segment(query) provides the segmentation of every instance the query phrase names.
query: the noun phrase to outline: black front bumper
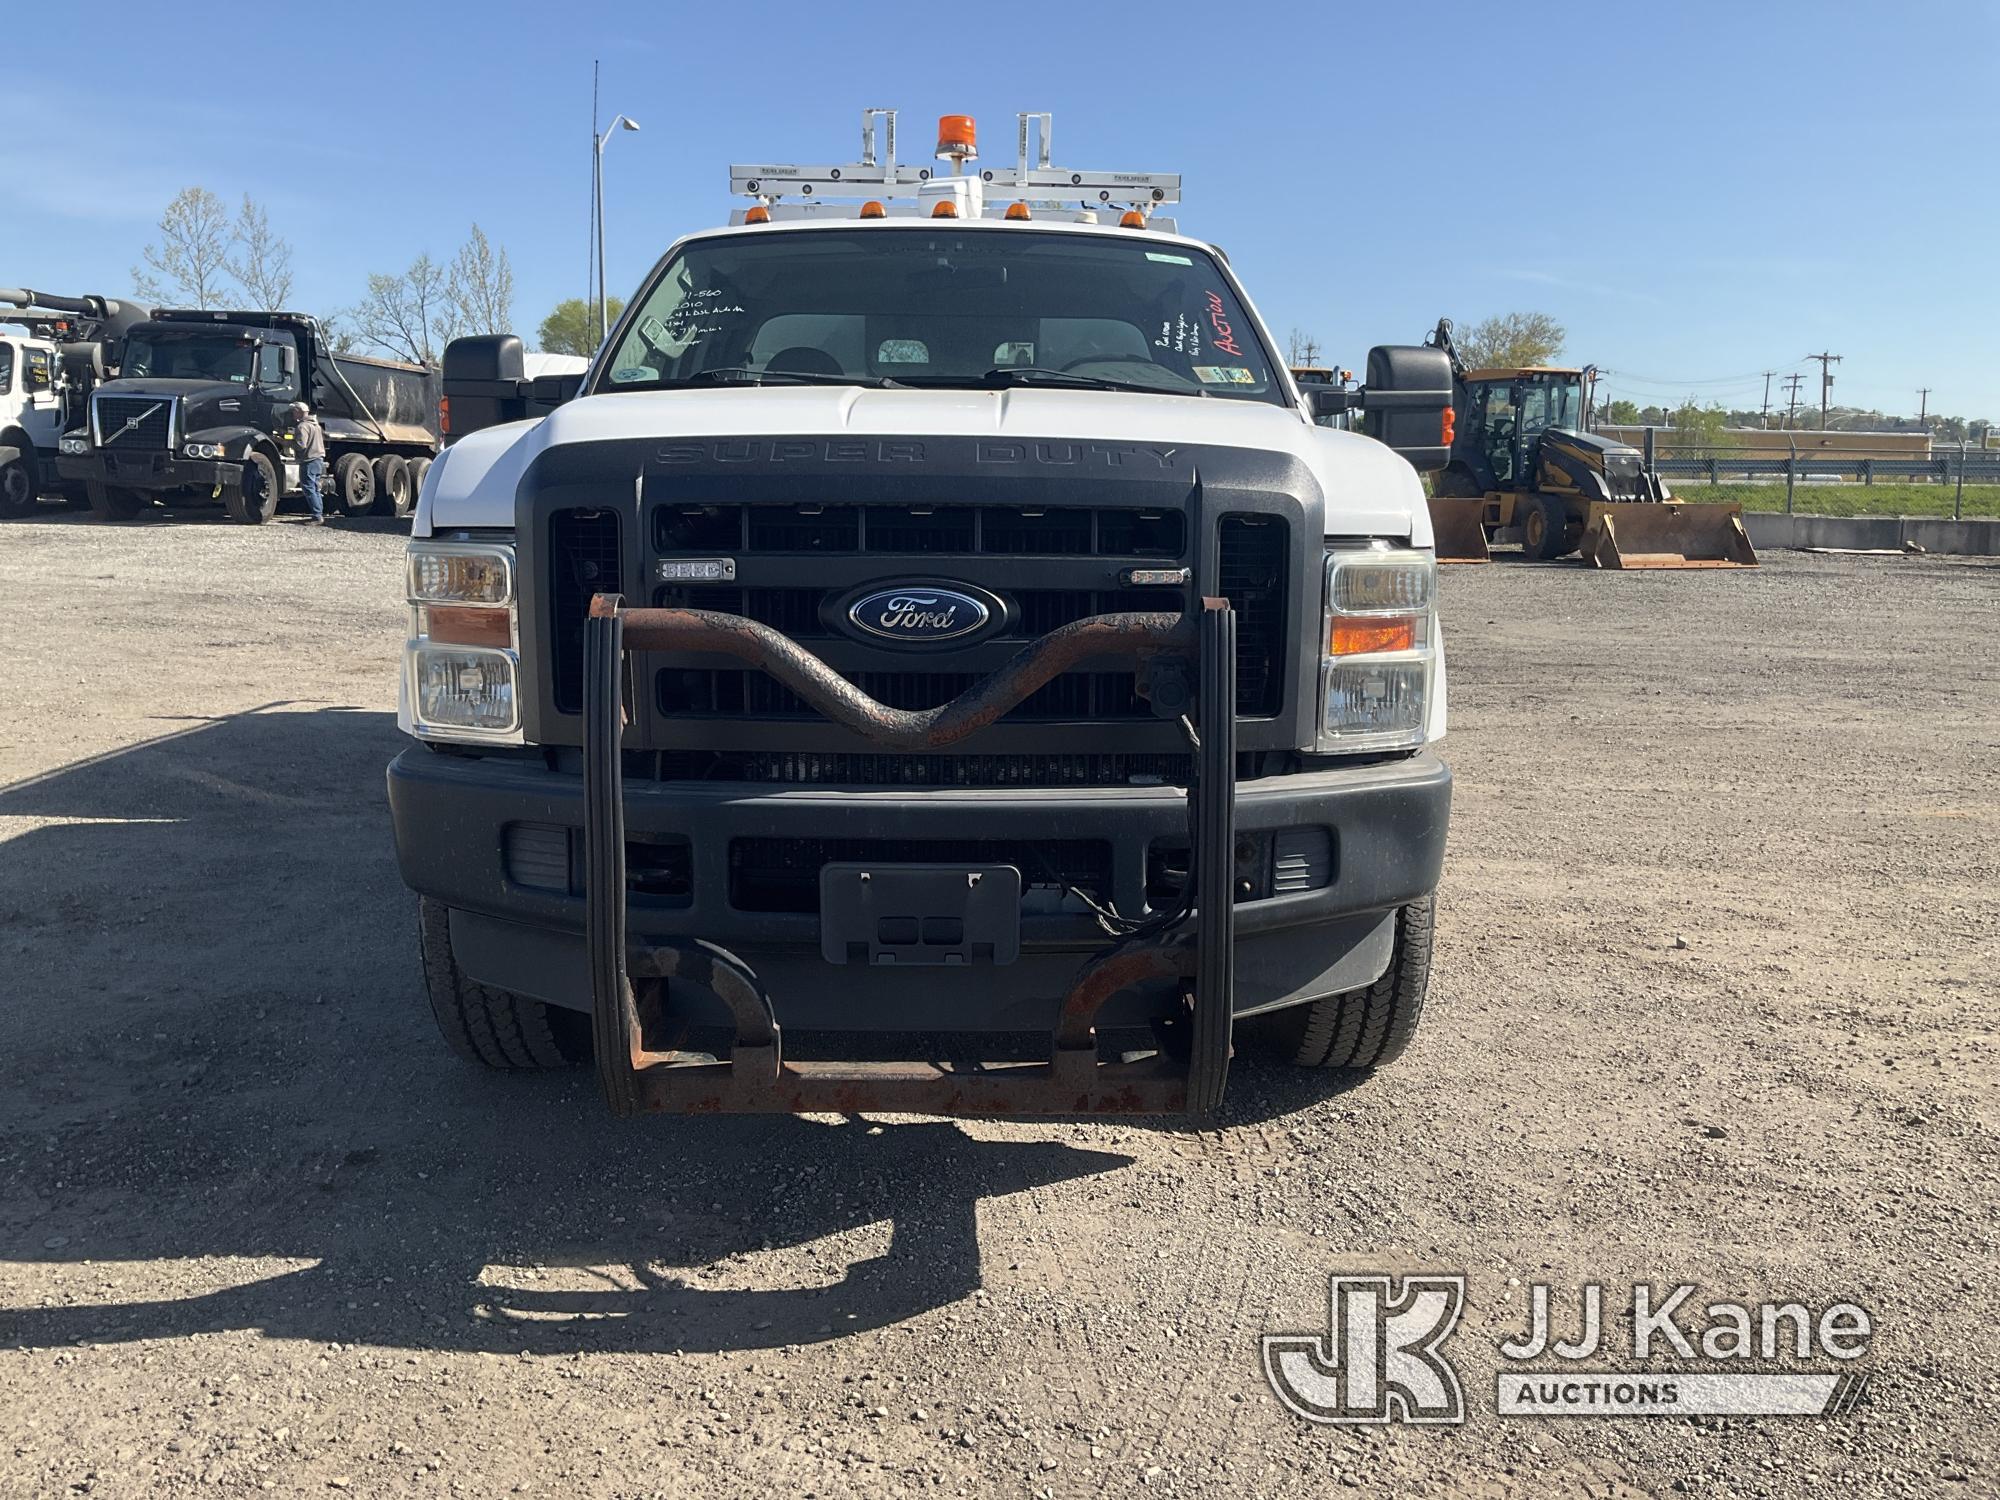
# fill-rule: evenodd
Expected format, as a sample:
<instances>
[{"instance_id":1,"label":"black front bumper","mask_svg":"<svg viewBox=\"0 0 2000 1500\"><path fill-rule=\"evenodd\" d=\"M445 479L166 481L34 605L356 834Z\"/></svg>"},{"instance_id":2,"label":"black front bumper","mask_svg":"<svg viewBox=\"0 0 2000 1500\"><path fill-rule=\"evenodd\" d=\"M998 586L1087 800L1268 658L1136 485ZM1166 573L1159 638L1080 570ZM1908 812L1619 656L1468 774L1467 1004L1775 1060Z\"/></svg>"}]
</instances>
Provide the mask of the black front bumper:
<instances>
[{"instance_id":1,"label":"black front bumper","mask_svg":"<svg viewBox=\"0 0 2000 1500\"><path fill-rule=\"evenodd\" d=\"M1112 848L1115 905L1128 915L1142 911L1148 848L1186 834L1186 797L1178 788L874 791L628 780L624 785L627 841L682 836L691 846L691 889L679 905L630 898L626 918L634 943L703 939L740 954L770 986L787 1024L809 1030L1045 1030L1083 960L1112 943L1089 915L1062 913L1022 918L1020 958L1013 964L895 970L830 964L822 958L817 914L739 910L731 904L731 842L746 838L926 842L1101 840ZM1236 913L1236 1014L1267 1010L1368 984L1388 963L1394 910L1434 891L1443 865L1451 773L1433 754L1403 760L1241 782L1235 800L1237 833L1320 826L1331 831L1332 879L1320 889L1239 903ZM509 877L505 853L510 823L553 825L580 839L584 818L583 778L517 758L441 753L419 745L390 765L387 786L405 883L451 908L455 957L473 979L582 1011L592 1005L583 896L524 886ZM1105 1020L1144 1021L1148 996L1141 991ZM1169 1004L1172 986L1161 985L1150 1000Z\"/></svg>"},{"instance_id":2,"label":"black front bumper","mask_svg":"<svg viewBox=\"0 0 2000 1500\"><path fill-rule=\"evenodd\" d=\"M59 455L57 468L62 479L144 491L162 491L186 488L215 491L240 489L243 464L234 461L189 459L167 451L126 452L118 450L94 449L83 455Z\"/></svg>"}]
</instances>

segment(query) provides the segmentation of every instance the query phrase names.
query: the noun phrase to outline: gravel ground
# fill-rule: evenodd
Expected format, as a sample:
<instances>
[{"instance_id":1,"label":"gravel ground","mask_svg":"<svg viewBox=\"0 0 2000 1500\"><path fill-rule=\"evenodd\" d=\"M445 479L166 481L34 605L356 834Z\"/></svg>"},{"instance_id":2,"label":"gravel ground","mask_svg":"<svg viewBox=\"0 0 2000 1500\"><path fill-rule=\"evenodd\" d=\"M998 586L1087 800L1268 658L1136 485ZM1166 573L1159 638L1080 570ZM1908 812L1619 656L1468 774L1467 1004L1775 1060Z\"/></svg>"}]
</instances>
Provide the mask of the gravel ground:
<instances>
[{"instance_id":1,"label":"gravel ground","mask_svg":"<svg viewBox=\"0 0 2000 1500\"><path fill-rule=\"evenodd\" d=\"M1506 563L1447 575L1456 809L1427 1026L1401 1064L1347 1089L1239 1064L1221 1129L799 1118L611 1121L586 1077L505 1079L462 1068L437 1043L416 982L412 903L395 874L382 792L402 623L395 531L155 522L116 529L54 514L0 529L0 975L0 1494L801 1495L1749 1495L1998 1494L1994 952L2000 949L2000 678L1991 650L2000 568L1941 560L1773 556L1760 574L1607 575ZM1501 1420L1492 1414L1496 1348L1540 1280L1570 1317L1577 1285L1692 1282L1728 1298L1864 1302L1877 1316L1868 1401L1840 1419ZM1329 1270L1465 1271L1469 1306L1452 1343L1472 1412L1460 1428L1317 1428L1280 1409L1258 1371L1258 1334L1323 1327Z\"/></svg>"}]
</instances>

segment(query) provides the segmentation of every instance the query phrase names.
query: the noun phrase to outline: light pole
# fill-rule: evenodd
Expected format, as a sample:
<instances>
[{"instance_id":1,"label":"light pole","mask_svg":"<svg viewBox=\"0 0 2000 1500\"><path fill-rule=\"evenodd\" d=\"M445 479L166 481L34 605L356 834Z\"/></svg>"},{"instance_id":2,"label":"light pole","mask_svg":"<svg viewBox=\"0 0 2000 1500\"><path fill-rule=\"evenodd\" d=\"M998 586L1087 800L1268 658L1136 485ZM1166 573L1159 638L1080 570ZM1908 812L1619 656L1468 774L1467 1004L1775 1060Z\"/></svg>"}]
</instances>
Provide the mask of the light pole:
<instances>
[{"instance_id":1,"label":"light pole","mask_svg":"<svg viewBox=\"0 0 2000 1500\"><path fill-rule=\"evenodd\" d=\"M608 298L605 282L605 249L602 162L605 147L612 134L621 127L627 131L636 132L640 130L639 123L620 113L595 139L594 193L597 225L597 272L600 326L600 346L608 337Z\"/></svg>"}]
</instances>

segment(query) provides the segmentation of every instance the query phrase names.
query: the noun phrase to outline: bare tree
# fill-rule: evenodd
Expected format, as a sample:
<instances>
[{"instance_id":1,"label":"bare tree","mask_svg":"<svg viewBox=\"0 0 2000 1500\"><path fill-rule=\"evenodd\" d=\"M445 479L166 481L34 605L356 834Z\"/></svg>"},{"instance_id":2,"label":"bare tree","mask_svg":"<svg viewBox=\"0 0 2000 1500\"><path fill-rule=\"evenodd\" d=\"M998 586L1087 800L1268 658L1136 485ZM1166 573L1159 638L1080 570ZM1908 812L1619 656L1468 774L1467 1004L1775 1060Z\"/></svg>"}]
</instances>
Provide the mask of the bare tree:
<instances>
[{"instance_id":1,"label":"bare tree","mask_svg":"<svg viewBox=\"0 0 2000 1500\"><path fill-rule=\"evenodd\" d=\"M460 331L447 270L422 253L402 274L372 273L367 277L368 291L362 302L351 313L359 340L396 357L423 364L435 364L443 345Z\"/></svg>"},{"instance_id":2,"label":"bare tree","mask_svg":"<svg viewBox=\"0 0 2000 1500\"><path fill-rule=\"evenodd\" d=\"M467 241L456 254L450 270L448 295L457 332L476 334L511 332L511 309L514 293L513 273L505 249L495 249L475 222Z\"/></svg>"},{"instance_id":3,"label":"bare tree","mask_svg":"<svg viewBox=\"0 0 2000 1500\"><path fill-rule=\"evenodd\" d=\"M290 301L292 289L291 246L271 231L267 213L245 193L234 233L237 255L226 267L241 287L250 305L270 312L285 308Z\"/></svg>"},{"instance_id":4,"label":"bare tree","mask_svg":"<svg viewBox=\"0 0 2000 1500\"><path fill-rule=\"evenodd\" d=\"M1288 363L1293 368L1320 368L1321 346L1316 337L1294 325L1288 336Z\"/></svg>"},{"instance_id":5,"label":"bare tree","mask_svg":"<svg viewBox=\"0 0 2000 1500\"><path fill-rule=\"evenodd\" d=\"M159 243L143 247L144 267L133 267L132 276L138 297L146 302L175 304L206 309L225 302L233 233L226 207L217 194L196 185L181 190L168 205L159 222Z\"/></svg>"},{"instance_id":6,"label":"bare tree","mask_svg":"<svg viewBox=\"0 0 2000 1500\"><path fill-rule=\"evenodd\" d=\"M1469 368L1506 368L1546 364L1560 354L1566 339L1566 329L1550 315L1537 311L1492 317L1477 324L1459 343L1460 356Z\"/></svg>"}]
</instances>

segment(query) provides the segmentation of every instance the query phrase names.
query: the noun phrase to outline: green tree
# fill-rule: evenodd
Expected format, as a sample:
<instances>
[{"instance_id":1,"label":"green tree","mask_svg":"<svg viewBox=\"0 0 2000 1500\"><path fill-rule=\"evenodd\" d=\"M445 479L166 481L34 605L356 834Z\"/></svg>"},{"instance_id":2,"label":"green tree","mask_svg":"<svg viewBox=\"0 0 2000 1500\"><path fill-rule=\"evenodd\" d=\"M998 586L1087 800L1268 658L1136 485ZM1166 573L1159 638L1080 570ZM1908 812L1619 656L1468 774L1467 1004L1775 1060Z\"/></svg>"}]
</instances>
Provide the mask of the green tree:
<instances>
[{"instance_id":1,"label":"green tree","mask_svg":"<svg viewBox=\"0 0 2000 1500\"><path fill-rule=\"evenodd\" d=\"M194 186L182 189L170 202L158 224L159 240L143 247L144 266L131 269L135 290L143 301L206 309L226 304L230 272L229 257L235 237L227 208L220 197L205 187Z\"/></svg>"},{"instance_id":2,"label":"green tree","mask_svg":"<svg viewBox=\"0 0 2000 1500\"><path fill-rule=\"evenodd\" d=\"M1629 400L1615 400L1610 403L1608 422L1612 425L1638 425L1641 420L1641 410L1636 403Z\"/></svg>"},{"instance_id":3,"label":"green tree","mask_svg":"<svg viewBox=\"0 0 2000 1500\"><path fill-rule=\"evenodd\" d=\"M1688 453L1697 449L1714 452L1735 446L1727 431L1728 412L1719 405L1699 406L1691 397L1669 414L1668 424L1671 432L1671 440L1676 450Z\"/></svg>"},{"instance_id":4,"label":"green tree","mask_svg":"<svg viewBox=\"0 0 2000 1500\"><path fill-rule=\"evenodd\" d=\"M1566 329L1550 315L1540 312L1514 313L1489 318L1476 325L1457 343L1462 360L1471 369L1543 365L1552 363L1561 352L1566 339Z\"/></svg>"},{"instance_id":5,"label":"green tree","mask_svg":"<svg viewBox=\"0 0 2000 1500\"><path fill-rule=\"evenodd\" d=\"M537 335L538 347L545 352L591 357L598 347L598 326L593 305L580 298L569 298L559 302L539 326ZM608 322L615 323L624 308L623 300L614 296L608 299Z\"/></svg>"}]
</instances>

